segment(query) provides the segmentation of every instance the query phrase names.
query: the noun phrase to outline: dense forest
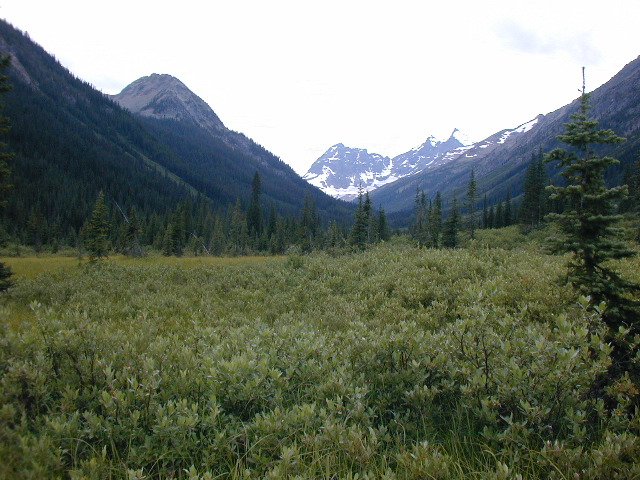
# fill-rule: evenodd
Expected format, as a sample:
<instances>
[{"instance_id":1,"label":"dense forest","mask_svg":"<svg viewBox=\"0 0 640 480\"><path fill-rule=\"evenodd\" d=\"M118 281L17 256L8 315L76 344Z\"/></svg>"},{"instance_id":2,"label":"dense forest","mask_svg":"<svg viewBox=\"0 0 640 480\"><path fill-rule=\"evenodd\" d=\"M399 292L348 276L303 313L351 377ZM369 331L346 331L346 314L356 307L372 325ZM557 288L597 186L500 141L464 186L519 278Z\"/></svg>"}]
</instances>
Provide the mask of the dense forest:
<instances>
[{"instance_id":1,"label":"dense forest","mask_svg":"<svg viewBox=\"0 0 640 480\"><path fill-rule=\"evenodd\" d=\"M114 217L134 209L146 234L146 245L151 245L166 229L177 211L197 204L196 210L184 215L199 215L198 222L207 223L206 215L223 215L239 202L245 210L251 198L251 184L254 173L259 172L262 182L262 208L268 213L272 205L280 218L298 219L303 213L305 196L309 197L324 228L333 220L345 225L351 221L353 207L330 197L310 186L282 161L241 134L228 130L218 139L186 123L137 118L90 85L76 78L25 34L2 21L0 52L11 56L11 64L5 72L12 89L4 95L4 114L11 119L12 128L7 131L5 140L14 155L11 163L13 187L6 196L7 203L0 220L7 234L17 242L40 248L40 244L73 246L78 244L78 236L93 207L99 192L104 193L108 208ZM188 231L188 235L202 236L202 231Z\"/></svg>"}]
</instances>

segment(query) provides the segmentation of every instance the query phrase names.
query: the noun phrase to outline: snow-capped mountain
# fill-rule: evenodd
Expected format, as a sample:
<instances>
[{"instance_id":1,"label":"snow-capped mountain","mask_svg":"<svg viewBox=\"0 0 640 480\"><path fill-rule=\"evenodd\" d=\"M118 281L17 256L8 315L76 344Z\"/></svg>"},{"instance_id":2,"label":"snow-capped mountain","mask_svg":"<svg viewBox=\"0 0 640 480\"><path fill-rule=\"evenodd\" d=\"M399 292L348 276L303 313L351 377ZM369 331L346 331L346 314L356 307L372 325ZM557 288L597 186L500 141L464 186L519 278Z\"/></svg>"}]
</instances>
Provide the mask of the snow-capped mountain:
<instances>
[{"instance_id":1,"label":"snow-capped mountain","mask_svg":"<svg viewBox=\"0 0 640 480\"><path fill-rule=\"evenodd\" d=\"M303 178L329 195L348 201L357 197L360 184L364 190L372 190L383 184L391 182L397 179L392 173L392 159L375 153L369 153L366 149L350 148L340 143L329 148L310 168Z\"/></svg>"},{"instance_id":2,"label":"snow-capped mountain","mask_svg":"<svg viewBox=\"0 0 640 480\"><path fill-rule=\"evenodd\" d=\"M443 164L455 156L454 152L460 153L469 147L470 142L466 138L459 130L455 129L449 138L442 142L431 136L422 144L405 153L397 156L392 159L376 153L369 153L366 149L352 148L347 147L340 143L331 147L320 157L313 164L303 178L329 195L348 201L357 197L360 188L366 191L372 191L381 186L395 181L408 175Z\"/></svg>"},{"instance_id":3,"label":"snow-capped mountain","mask_svg":"<svg viewBox=\"0 0 640 480\"><path fill-rule=\"evenodd\" d=\"M403 154L397 156L392 160L396 166L395 171L397 178L401 178L408 175L444 164L456 155L461 153L474 144L464 134L455 128L450 137L444 141L439 141L435 137L431 136L422 144Z\"/></svg>"}]
</instances>

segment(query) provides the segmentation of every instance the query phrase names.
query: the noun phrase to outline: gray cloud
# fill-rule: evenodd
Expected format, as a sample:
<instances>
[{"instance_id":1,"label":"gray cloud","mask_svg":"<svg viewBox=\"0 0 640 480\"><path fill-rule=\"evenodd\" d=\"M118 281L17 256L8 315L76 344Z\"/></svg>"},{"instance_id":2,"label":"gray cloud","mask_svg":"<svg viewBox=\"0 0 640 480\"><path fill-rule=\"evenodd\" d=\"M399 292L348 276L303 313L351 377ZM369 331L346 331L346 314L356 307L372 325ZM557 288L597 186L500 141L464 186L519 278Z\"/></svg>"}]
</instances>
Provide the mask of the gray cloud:
<instances>
[{"instance_id":1,"label":"gray cloud","mask_svg":"<svg viewBox=\"0 0 640 480\"><path fill-rule=\"evenodd\" d=\"M521 24L514 20L504 19L494 24L494 31L505 47L522 53L538 55L550 55L558 53L566 53L578 63L593 65L598 64L603 57L600 51L594 44L590 32L585 31L577 33L570 33L562 32L550 34L542 34Z\"/></svg>"}]
</instances>

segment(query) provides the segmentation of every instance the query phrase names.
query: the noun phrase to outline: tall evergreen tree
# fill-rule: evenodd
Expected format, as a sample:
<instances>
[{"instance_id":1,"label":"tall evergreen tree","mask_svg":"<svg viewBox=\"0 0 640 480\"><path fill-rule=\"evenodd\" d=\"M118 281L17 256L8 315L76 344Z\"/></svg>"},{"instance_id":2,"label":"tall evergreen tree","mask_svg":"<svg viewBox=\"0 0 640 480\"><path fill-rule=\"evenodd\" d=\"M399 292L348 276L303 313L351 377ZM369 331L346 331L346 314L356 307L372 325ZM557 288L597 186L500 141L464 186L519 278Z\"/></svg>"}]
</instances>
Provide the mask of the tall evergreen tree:
<instances>
[{"instance_id":1,"label":"tall evergreen tree","mask_svg":"<svg viewBox=\"0 0 640 480\"><path fill-rule=\"evenodd\" d=\"M252 182L252 193L250 201L248 205L246 214L247 220L247 230L250 237L254 239L260 236L262 231L261 210L260 202L261 192L261 179L259 174L256 170Z\"/></svg>"},{"instance_id":2,"label":"tall evergreen tree","mask_svg":"<svg viewBox=\"0 0 640 480\"><path fill-rule=\"evenodd\" d=\"M0 141L0 193L10 187L7 181L10 174L9 163L13 155L5 150L6 144ZM10 267L2 262L0 262L0 291L7 290L13 283L10 279L12 272ZM0 75L0 93L8 92L12 88L8 81L7 75ZM0 115L0 133L6 132L10 128L9 118ZM0 56L0 72L4 71L9 66L10 60L10 56ZM0 207L6 206L6 200L0 196ZM0 109L4 106L1 102Z\"/></svg>"},{"instance_id":3,"label":"tall evergreen tree","mask_svg":"<svg viewBox=\"0 0 640 480\"><path fill-rule=\"evenodd\" d=\"M476 220L475 215L476 217L477 189L477 182L476 184L474 169L471 170L469 184L468 182L465 201L465 205L467 212L467 222L471 238L471 239L475 239Z\"/></svg>"},{"instance_id":4,"label":"tall evergreen tree","mask_svg":"<svg viewBox=\"0 0 640 480\"><path fill-rule=\"evenodd\" d=\"M245 253L247 241L246 215L242 208L240 199L237 199L234 207L232 207L229 231L229 239L231 250L234 255L239 255Z\"/></svg>"},{"instance_id":5,"label":"tall evergreen tree","mask_svg":"<svg viewBox=\"0 0 640 480\"><path fill-rule=\"evenodd\" d=\"M388 241L391 235L390 231L385 212L381 205L378 211L378 237L380 241Z\"/></svg>"},{"instance_id":6,"label":"tall evergreen tree","mask_svg":"<svg viewBox=\"0 0 640 480\"><path fill-rule=\"evenodd\" d=\"M214 255L219 256L223 254L227 245L227 240L224 231L224 220L222 214L219 212L217 212L214 218L214 224L209 245L209 250L213 256Z\"/></svg>"},{"instance_id":7,"label":"tall evergreen tree","mask_svg":"<svg viewBox=\"0 0 640 480\"><path fill-rule=\"evenodd\" d=\"M366 199L364 198L362 186L359 187L358 202L358 207L354 215L354 221L349 236L349 244L359 250L364 250L368 241L370 207L370 200L368 200L368 193Z\"/></svg>"},{"instance_id":8,"label":"tall evergreen tree","mask_svg":"<svg viewBox=\"0 0 640 480\"><path fill-rule=\"evenodd\" d=\"M97 259L107 255L108 249L108 242L110 227L109 216L109 212L106 205L103 192L101 191L98 196L92 212L84 228L84 234L85 246L89 253L91 260Z\"/></svg>"},{"instance_id":9,"label":"tall evergreen tree","mask_svg":"<svg viewBox=\"0 0 640 480\"><path fill-rule=\"evenodd\" d=\"M440 192L438 191L430 208L428 218L428 234L427 245L432 248L438 248L440 244L442 225L442 201Z\"/></svg>"},{"instance_id":10,"label":"tall evergreen tree","mask_svg":"<svg viewBox=\"0 0 640 480\"><path fill-rule=\"evenodd\" d=\"M327 246L330 248L337 248L343 245L344 241L344 238L340 229L336 221L337 220L332 220L329 224L327 240Z\"/></svg>"},{"instance_id":11,"label":"tall evergreen tree","mask_svg":"<svg viewBox=\"0 0 640 480\"><path fill-rule=\"evenodd\" d=\"M443 235L443 246L449 248L456 248L458 245L458 239L457 237L459 229L459 223L460 223L457 203L457 199L458 198L454 197L451 210L445 224Z\"/></svg>"},{"instance_id":12,"label":"tall evergreen tree","mask_svg":"<svg viewBox=\"0 0 640 480\"><path fill-rule=\"evenodd\" d=\"M309 251L313 249L315 245L316 237L318 236L319 224L315 203L311 197L311 196L308 190L305 194L303 207L298 228L299 232L299 241L303 251Z\"/></svg>"},{"instance_id":13,"label":"tall evergreen tree","mask_svg":"<svg viewBox=\"0 0 640 480\"><path fill-rule=\"evenodd\" d=\"M512 213L511 192L509 187L506 193L506 197L504 206L503 221L504 227L512 225Z\"/></svg>"},{"instance_id":14,"label":"tall evergreen tree","mask_svg":"<svg viewBox=\"0 0 640 480\"><path fill-rule=\"evenodd\" d=\"M504 212L502 200L499 200L497 206L496 206L494 222L494 228L501 228L505 226L504 221Z\"/></svg>"},{"instance_id":15,"label":"tall evergreen tree","mask_svg":"<svg viewBox=\"0 0 640 480\"><path fill-rule=\"evenodd\" d=\"M537 228L540 224L546 212L546 200L547 196L545 188L547 181L546 175L543 163L543 157L541 152L537 157L532 153L531 160L526 172L525 179L523 197L519 211L519 222L526 227L530 229Z\"/></svg>"},{"instance_id":16,"label":"tall evergreen tree","mask_svg":"<svg viewBox=\"0 0 640 480\"><path fill-rule=\"evenodd\" d=\"M495 218L496 220L495 209L493 205L489 208L489 211L487 221L487 228L492 229L496 227L496 223Z\"/></svg>"},{"instance_id":17,"label":"tall evergreen tree","mask_svg":"<svg viewBox=\"0 0 640 480\"><path fill-rule=\"evenodd\" d=\"M491 227L488 226L489 220L489 210L487 196L485 193L483 200L482 222L482 228L486 229Z\"/></svg>"},{"instance_id":18,"label":"tall evergreen tree","mask_svg":"<svg viewBox=\"0 0 640 480\"><path fill-rule=\"evenodd\" d=\"M419 247L421 247L426 244L428 215L428 207L424 190L416 189L415 205L414 209L415 219L414 223L410 227L410 231L413 238L417 243Z\"/></svg>"},{"instance_id":19,"label":"tall evergreen tree","mask_svg":"<svg viewBox=\"0 0 640 480\"><path fill-rule=\"evenodd\" d=\"M563 213L549 215L559 223L564 237L554 245L557 251L572 253L568 271L568 281L583 294L589 296L591 305L596 306L603 302L607 305L602 318L614 332L620 326L627 326L635 334L640 333L640 316L639 301L632 299L632 294L640 291L640 285L623 279L610 267L609 260L628 257L634 254L619 239L620 230L613 226L619 217L613 214L615 209L614 200L623 198L626 193L626 186L607 189L604 180L604 169L619 162L613 158L596 156L592 144L608 145L620 143L624 140L609 129L597 129L598 122L588 116L590 94L585 93L584 82L578 111L571 116L572 121L565 124L565 132L556 138L572 147L570 151L558 148L548 154L547 160L557 162L557 168L563 168L561 175L566 179L566 186L551 186L552 198L563 198L567 205Z\"/></svg>"}]
</instances>

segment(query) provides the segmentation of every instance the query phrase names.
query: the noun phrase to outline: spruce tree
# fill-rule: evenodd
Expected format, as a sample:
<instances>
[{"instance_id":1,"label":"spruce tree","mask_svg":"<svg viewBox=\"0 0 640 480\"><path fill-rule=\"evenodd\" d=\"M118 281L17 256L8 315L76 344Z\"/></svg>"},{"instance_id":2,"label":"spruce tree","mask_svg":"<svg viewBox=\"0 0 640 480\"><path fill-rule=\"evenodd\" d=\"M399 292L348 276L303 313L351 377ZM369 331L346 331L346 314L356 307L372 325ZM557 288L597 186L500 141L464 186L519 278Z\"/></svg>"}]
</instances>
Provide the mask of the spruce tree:
<instances>
[{"instance_id":1,"label":"spruce tree","mask_svg":"<svg viewBox=\"0 0 640 480\"><path fill-rule=\"evenodd\" d=\"M311 196L308 190L305 194L303 209L300 216L300 221L298 229L299 242L303 251L311 251L314 247L319 228L318 216L316 210L315 203L311 197Z\"/></svg>"},{"instance_id":2,"label":"spruce tree","mask_svg":"<svg viewBox=\"0 0 640 480\"><path fill-rule=\"evenodd\" d=\"M495 215L494 224L494 228L501 228L505 226L504 223L504 213L502 200L499 200L496 208Z\"/></svg>"},{"instance_id":3,"label":"spruce tree","mask_svg":"<svg viewBox=\"0 0 640 480\"><path fill-rule=\"evenodd\" d=\"M566 186L549 187L552 199L564 199L566 207L563 213L549 215L557 221L564 236L554 245L556 251L572 254L568 269L568 281L581 293L590 298L590 305L597 306L604 302L606 306L602 318L615 333L621 325L630 328L633 333L640 333L640 317L639 302L631 297L640 290L639 285L621 278L611 267L609 260L628 257L634 254L619 238L621 232L613 226L620 216L614 215L615 207L614 200L621 199L626 195L626 187L607 188L604 181L604 169L619 162L613 158L597 156L592 148L594 144L606 145L617 144L624 140L609 129L597 129L598 122L588 116L590 94L585 93L584 82L578 112L571 115L572 121L565 124L565 132L556 138L572 147L569 151L558 148L547 154L547 161L557 162L557 168L563 168L561 175L566 179Z\"/></svg>"},{"instance_id":4,"label":"spruce tree","mask_svg":"<svg viewBox=\"0 0 640 480\"><path fill-rule=\"evenodd\" d=\"M440 192L438 190L433 202L430 206L428 218L428 231L427 246L434 248L438 248L440 244L440 239L442 227L442 204Z\"/></svg>"},{"instance_id":5,"label":"spruce tree","mask_svg":"<svg viewBox=\"0 0 640 480\"><path fill-rule=\"evenodd\" d=\"M250 201L247 208L247 229L249 236L253 239L259 237L262 231L261 208L260 204L261 188L261 179L259 174L256 170L252 182L252 193Z\"/></svg>"},{"instance_id":6,"label":"spruce tree","mask_svg":"<svg viewBox=\"0 0 640 480\"><path fill-rule=\"evenodd\" d=\"M369 220L371 205L367 192L366 200L364 196L362 188L360 185L358 197L358 207L354 215L354 221L349 236L349 244L353 247L360 250L364 250L368 242Z\"/></svg>"},{"instance_id":7,"label":"spruce tree","mask_svg":"<svg viewBox=\"0 0 640 480\"><path fill-rule=\"evenodd\" d=\"M385 212L380 205L378 212L378 237L380 241L388 241L391 235L388 224Z\"/></svg>"},{"instance_id":8,"label":"spruce tree","mask_svg":"<svg viewBox=\"0 0 640 480\"><path fill-rule=\"evenodd\" d=\"M415 213L415 222L410 226L410 231L413 238L417 243L419 247L422 247L426 242L427 231L428 209L425 192L417 188L416 190L415 205L414 209Z\"/></svg>"},{"instance_id":9,"label":"spruce tree","mask_svg":"<svg viewBox=\"0 0 640 480\"><path fill-rule=\"evenodd\" d=\"M92 212L84 227L84 237L85 245L92 261L107 255L110 225L109 218L109 213L105 201L103 192L101 191L97 198Z\"/></svg>"},{"instance_id":10,"label":"spruce tree","mask_svg":"<svg viewBox=\"0 0 640 480\"><path fill-rule=\"evenodd\" d=\"M467 188L465 203L466 208L468 216L467 220L470 233L471 239L475 239L476 220L475 216L477 197L477 182L476 184L474 169L471 170L470 179Z\"/></svg>"},{"instance_id":11,"label":"spruce tree","mask_svg":"<svg viewBox=\"0 0 640 480\"><path fill-rule=\"evenodd\" d=\"M512 214L511 193L509 187L507 190L505 202L504 206L503 221L503 226L507 227L512 224Z\"/></svg>"},{"instance_id":12,"label":"spruce tree","mask_svg":"<svg viewBox=\"0 0 640 480\"><path fill-rule=\"evenodd\" d=\"M9 163L13 155L5 150L6 144L0 141L0 193L11 187L7 182L10 172ZM12 272L10 267L2 262L0 262L0 291L6 291L13 283L10 279ZM0 93L8 92L12 87L8 82L7 75L0 75ZM9 129L10 125L8 117L0 116L0 133L5 132ZM0 57L0 72L5 70L9 66L10 60L10 56ZM0 197L0 207L6 206L6 200ZM4 106L1 102L0 109Z\"/></svg>"},{"instance_id":13,"label":"spruce tree","mask_svg":"<svg viewBox=\"0 0 640 480\"><path fill-rule=\"evenodd\" d=\"M524 186L523 199L520 205L519 214L519 222L527 229L531 229L539 227L546 210L546 193L545 189L547 180L541 152L537 157L532 153L531 160L526 173Z\"/></svg>"},{"instance_id":14,"label":"spruce tree","mask_svg":"<svg viewBox=\"0 0 640 480\"><path fill-rule=\"evenodd\" d=\"M483 200L482 222L482 228L485 229L489 228L488 223L489 225L489 211L488 202L486 194L485 193Z\"/></svg>"},{"instance_id":15,"label":"spruce tree","mask_svg":"<svg viewBox=\"0 0 640 480\"><path fill-rule=\"evenodd\" d=\"M458 244L457 236L459 228L459 215L457 203L457 199L458 198L454 197L451 210L445 224L442 242L444 247L451 248L456 248Z\"/></svg>"}]
</instances>

